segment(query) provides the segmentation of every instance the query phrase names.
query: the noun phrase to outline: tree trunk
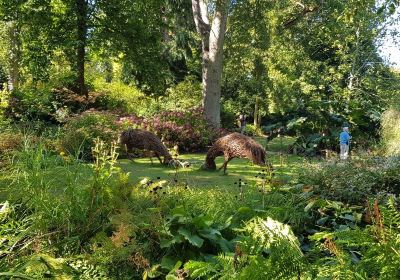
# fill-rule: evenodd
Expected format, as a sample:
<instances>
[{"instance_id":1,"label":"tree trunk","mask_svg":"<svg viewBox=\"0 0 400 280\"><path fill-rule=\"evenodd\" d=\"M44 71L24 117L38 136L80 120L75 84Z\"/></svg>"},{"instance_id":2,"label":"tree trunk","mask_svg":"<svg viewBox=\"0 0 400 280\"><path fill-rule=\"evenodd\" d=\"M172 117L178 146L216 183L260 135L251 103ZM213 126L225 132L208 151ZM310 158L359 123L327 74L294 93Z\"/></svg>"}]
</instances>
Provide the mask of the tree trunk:
<instances>
[{"instance_id":1,"label":"tree trunk","mask_svg":"<svg viewBox=\"0 0 400 280\"><path fill-rule=\"evenodd\" d=\"M7 28L10 46L9 53L9 78L8 87L10 91L16 90L19 88L20 72L21 48L20 31L18 26L16 22L9 22Z\"/></svg>"},{"instance_id":2,"label":"tree trunk","mask_svg":"<svg viewBox=\"0 0 400 280\"><path fill-rule=\"evenodd\" d=\"M203 105L205 113L205 117L216 127L220 127L220 107L221 87L223 64L223 49L224 39L228 14L228 4L229 0L216 0L213 19L210 25L207 5L204 0L192 0L192 9L197 31L201 37L202 43L202 73L203 95Z\"/></svg>"},{"instance_id":3,"label":"tree trunk","mask_svg":"<svg viewBox=\"0 0 400 280\"><path fill-rule=\"evenodd\" d=\"M105 82L107 83L111 83L113 79L113 66L112 62L108 59L106 59L104 63L105 73Z\"/></svg>"},{"instance_id":4,"label":"tree trunk","mask_svg":"<svg viewBox=\"0 0 400 280\"><path fill-rule=\"evenodd\" d=\"M161 13L163 14L162 19L163 25L164 23L163 30L163 43L169 43L170 41L169 29L168 25L168 21L167 12L168 8L164 6L164 7L161 8Z\"/></svg>"},{"instance_id":5,"label":"tree trunk","mask_svg":"<svg viewBox=\"0 0 400 280\"><path fill-rule=\"evenodd\" d=\"M86 0L76 0L77 24L77 43L76 48L77 46L76 53L76 70L77 78L76 82L78 94L88 96L88 92L85 85L85 53L87 30L87 4Z\"/></svg>"},{"instance_id":6,"label":"tree trunk","mask_svg":"<svg viewBox=\"0 0 400 280\"><path fill-rule=\"evenodd\" d=\"M254 116L254 126L257 128L259 128L260 124L259 119L260 121L259 112L259 97L257 97L259 96L255 97L255 101Z\"/></svg>"}]
</instances>

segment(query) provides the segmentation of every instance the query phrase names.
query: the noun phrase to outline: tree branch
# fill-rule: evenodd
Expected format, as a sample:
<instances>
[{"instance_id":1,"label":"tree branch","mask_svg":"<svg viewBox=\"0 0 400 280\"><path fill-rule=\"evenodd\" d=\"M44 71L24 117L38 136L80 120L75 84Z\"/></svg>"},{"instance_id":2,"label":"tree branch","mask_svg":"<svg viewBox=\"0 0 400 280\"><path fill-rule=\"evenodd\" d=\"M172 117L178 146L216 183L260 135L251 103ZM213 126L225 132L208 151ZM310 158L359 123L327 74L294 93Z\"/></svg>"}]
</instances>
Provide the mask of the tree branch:
<instances>
[{"instance_id":1,"label":"tree branch","mask_svg":"<svg viewBox=\"0 0 400 280\"><path fill-rule=\"evenodd\" d=\"M292 18L283 23L283 29L287 29L291 27L308 14L314 12L318 10L319 8L318 6L312 7L308 7L300 3L296 2L296 4L297 4L303 8L303 9L300 13L296 15Z\"/></svg>"},{"instance_id":2,"label":"tree branch","mask_svg":"<svg viewBox=\"0 0 400 280\"><path fill-rule=\"evenodd\" d=\"M208 36L211 28L210 25L209 21L208 16L207 6L204 0L192 0L192 9L195 23L197 32L203 37Z\"/></svg>"}]
</instances>

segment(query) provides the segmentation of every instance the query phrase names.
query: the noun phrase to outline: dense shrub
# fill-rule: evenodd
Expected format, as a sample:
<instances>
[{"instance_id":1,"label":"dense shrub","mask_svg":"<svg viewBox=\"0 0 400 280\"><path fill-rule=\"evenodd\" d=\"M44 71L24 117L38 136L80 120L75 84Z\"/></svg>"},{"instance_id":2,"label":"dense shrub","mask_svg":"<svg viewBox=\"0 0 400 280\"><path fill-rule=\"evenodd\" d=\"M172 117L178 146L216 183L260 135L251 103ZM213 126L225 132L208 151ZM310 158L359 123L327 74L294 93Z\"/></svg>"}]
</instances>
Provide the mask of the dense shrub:
<instances>
[{"instance_id":1,"label":"dense shrub","mask_svg":"<svg viewBox=\"0 0 400 280\"><path fill-rule=\"evenodd\" d=\"M187 76L184 81L181 82L172 87L167 90L167 95L161 98L158 103L161 104L163 111L169 111L191 109L189 108L197 107L201 104L202 94L202 86L200 82L197 77L193 76Z\"/></svg>"},{"instance_id":2,"label":"dense shrub","mask_svg":"<svg viewBox=\"0 0 400 280\"><path fill-rule=\"evenodd\" d=\"M14 120L23 122L42 121L56 123L64 123L70 115L74 113L78 113L84 110L95 106L97 95L91 92L88 98L81 96L66 88L53 88L49 85L46 86L21 88L20 90L12 92L8 99L8 103L5 112L8 117Z\"/></svg>"},{"instance_id":3,"label":"dense shrub","mask_svg":"<svg viewBox=\"0 0 400 280\"><path fill-rule=\"evenodd\" d=\"M102 78L94 80L94 87L95 91L100 93L96 101L96 107L105 109L106 110L117 110L121 111L125 113L142 115L146 115L154 102L151 98L147 96L137 88L131 85L128 85L122 82L118 82L106 83Z\"/></svg>"},{"instance_id":4,"label":"dense shrub","mask_svg":"<svg viewBox=\"0 0 400 280\"><path fill-rule=\"evenodd\" d=\"M47 87L43 87L34 89L29 87L27 88L13 91L11 95L9 96L8 105L5 111L7 116L15 120L23 121L38 120L44 120L48 121L53 120L51 116L55 109L52 103L51 90Z\"/></svg>"},{"instance_id":5,"label":"dense shrub","mask_svg":"<svg viewBox=\"0 0 400 280\"><path fill-rule=\"evenodd\" d=\"M147 103L143 102L149 99L143 95L139 96L136 89L127 86L123 87L118 84L111 91L106 87L102 90L96 91L90 90L87 96L79 95L72 89L66 86L59 86L54 87L50 84L47 85L36 87L29 85L11 93L7 98L7 102L3 101L4 112L9 117L18 121L29 121L36 120L57 123L65 123L73 114L77 114L90 109L109 110L132 111L137 112L139 108L146 108ZM128 96L131 96L129 100Z\"/></svg>"},{"instance_id":6,"label":"dense shrub","mask_svg":"<svg viewBox=\"0 0 400 280\"><path fill-rule=\"evenodd\" d=\"M24 138L22 134L14 131L9 131L9 130L0 133L0 155L13 151L16 151L21 149L23 145L23 140Z\"/></svg>"},{"instance_id":7,"label":"dense shrub","mask_svg":"<svg viewBox=\"0 0 400 280\"><path fill-rule=\"evenodd\" d=\"M228 129L239 129L239 125L237 121L240 112L229 100L227 101L222 103L221 106L221 126Z\"/></svg>"},{"instance_id":8,"label":"dense shrub","mask_svg":"<svg viewBox=\"0 0 400 280\"><path fill-rule=\"evenodd\" d=\"M382 138L386 151L387 155L400 155L400 111L393 108L386 111L382 116L381 120L382 134Z\"/></svg>"},{"instance_id":9,"label":"dense shrub","mask_svg":"<svg viewBox=\"0 0 400 280\"><path fill-rule=\"evenodd\" d=\"M246 124L245 134L251 136L263 135L262 134L262 130L259 128L258 128L252 124L248 124L247 126Z\"/></svg>"},{"instance_id":10,"label":"dense shrub","mask_svg":"<svg viewBox=\"0 0 400 280\"><path fill-rule=\"evenodd\" d=\"M8 92L4 90L0 90L0 129L1 129L8 126L10 122L10 121L7 117L6 112L8 105L9 98L10 96Z\"/></svg>"},{"instance_id":11,"label":"dense shrub","mask_svg":"<svg viewBox=\"0 0 400 280\"><path fill-rule=\"evenodd\" d=\"M98 138L109 144L113 141L117 141L118 137L118 127L116 124L117 117L113 114L109 112L105 112L90 110L70 119L65 125L62 130L61 137L59 140L59 147L61 151L73 156L85 159L89 159L92 157L92 153L91 149L93 146L95 138Z\"/></svg>"},{"instance_id":12,"label":"dense shrub","mask_svg":"<svg viewBox=\"0 0 400 280\"><path fill-rule=\"evenodd\" d=\"M145 129L155 133L169 146L178 145L181 151L197 151L206 148L221 132L212 127L205 119L201 108L196 108L183 111L167 111L157 114L150 118L139 117L134 115L126 117L120 118L119 122L124 127L132 127Z\"/></svg>"},{"instance_id":13,"label":"dense shrub","mask_svg":"<svg viewBox=\"0 0 400 280\"><path fill-rule=\"evenodd\" d=\"M297 154L305 156L315 156L320 153L324 149L328 148L335 149L335 147L328 144L333 141L327 136L319 134L310 134L312 135L298 137L295 142L290 148L291 151L295 154ZM339 141L335 141L335 143L337 142Z\"/></svg>"},{"instance_id":14,"label":"dense shrub","mask_svg":"<svg viewBox=\"0 0 400 280\"><path fill-rule=\"evenodd\" d=\"M316 166L310 165L301 172L299 179L300 183L313 186L314 193L326 199L352 203L361 204L372 195L381 192L400 193L400 160L397 158L382 159L378 158L370 160L356 160L348 162L337 163L333 162Z\"/></svg>"}]
</instances>

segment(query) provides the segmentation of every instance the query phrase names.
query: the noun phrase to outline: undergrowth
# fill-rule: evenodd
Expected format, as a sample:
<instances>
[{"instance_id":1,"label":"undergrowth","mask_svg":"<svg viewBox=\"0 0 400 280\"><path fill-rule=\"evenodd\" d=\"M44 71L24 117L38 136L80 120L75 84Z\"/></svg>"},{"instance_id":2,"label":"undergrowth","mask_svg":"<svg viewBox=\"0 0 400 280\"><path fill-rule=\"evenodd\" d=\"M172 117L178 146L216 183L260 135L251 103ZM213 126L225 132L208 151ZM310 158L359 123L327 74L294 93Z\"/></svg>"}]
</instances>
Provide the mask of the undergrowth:
<instances>
[{"instance_id":1,"label":"undergrowth","mask_svg":"<svg viewBox=\"0 0 400 280\"><path fill-rule=\"evenodd\" d=\"M254 185L238 179L233 186L221 186L217 188L201 188L189 186L183 176L175 176L176 170L169 179L149 178L133 185L126 173L116 166L118 147L114 144L106 144L99 139L95 140L91 153L94 160L88 164L73 156L61 155L40 141L26 141L8 158L7 173L0 176L1 195L4 199L0 206L0 276L6 279L153 279L399 279L400 217L396 188L399 181L398 162L395 158L353 161L347 164L330 164L311 167L302 174L296 184L276 185L274 179L260 172Z\"/></svg>"}]
</instances>

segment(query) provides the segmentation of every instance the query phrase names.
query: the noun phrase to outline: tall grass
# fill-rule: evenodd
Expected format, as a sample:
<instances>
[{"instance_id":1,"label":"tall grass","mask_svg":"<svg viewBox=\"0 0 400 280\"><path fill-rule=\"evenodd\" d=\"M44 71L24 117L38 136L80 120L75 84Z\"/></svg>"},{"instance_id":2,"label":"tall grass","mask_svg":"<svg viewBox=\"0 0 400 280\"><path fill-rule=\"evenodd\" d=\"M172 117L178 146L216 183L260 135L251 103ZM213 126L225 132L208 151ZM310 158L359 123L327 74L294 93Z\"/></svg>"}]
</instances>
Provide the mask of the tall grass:
<instances>
[{"instance_id":1,"label":"tall grass","mask_svg":"<svg viewBox=\"0 0 400 280\"><path fill-rule=\"evenodd\" d=\"M68 243L72 245L71 250L79 250L82 241L92 236L107 225L109 215L120 196L120 192L127 186L127 178L114 166L117 155L114 144L107 152L103 142L97 141L94 150L95 161L91 166L71 157L64 158L45 148L41 143L32 145L26 141L23 150L15 155L13 167L13 177L5 191L8 195L8 199L12 201L20 201L35 213L38 218L34 220L32 228L39 234L44 231L53 238L52 242ZM81 240L76 242L72 240Z\"/></svg>"}]
</instances>

